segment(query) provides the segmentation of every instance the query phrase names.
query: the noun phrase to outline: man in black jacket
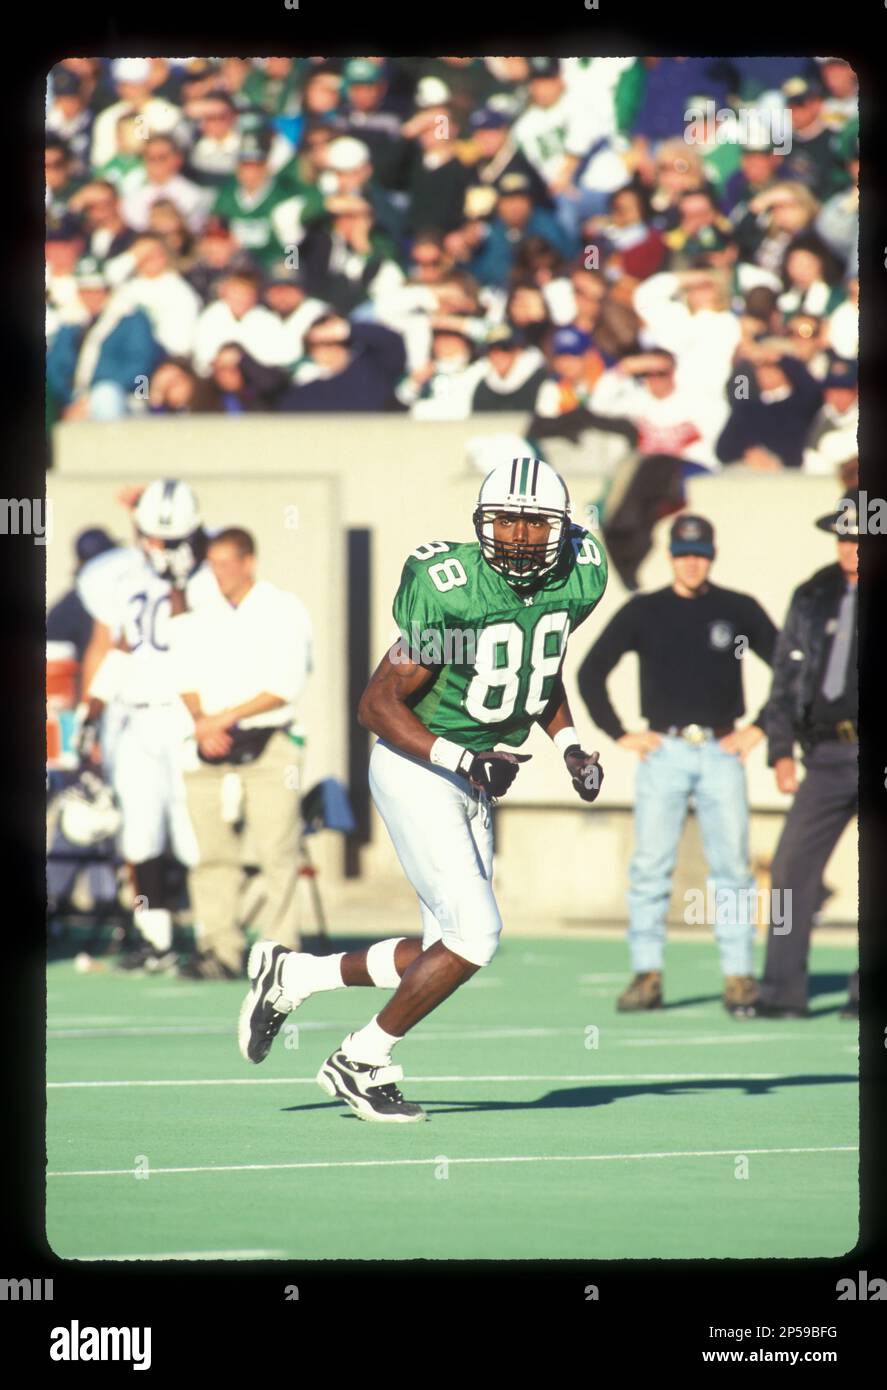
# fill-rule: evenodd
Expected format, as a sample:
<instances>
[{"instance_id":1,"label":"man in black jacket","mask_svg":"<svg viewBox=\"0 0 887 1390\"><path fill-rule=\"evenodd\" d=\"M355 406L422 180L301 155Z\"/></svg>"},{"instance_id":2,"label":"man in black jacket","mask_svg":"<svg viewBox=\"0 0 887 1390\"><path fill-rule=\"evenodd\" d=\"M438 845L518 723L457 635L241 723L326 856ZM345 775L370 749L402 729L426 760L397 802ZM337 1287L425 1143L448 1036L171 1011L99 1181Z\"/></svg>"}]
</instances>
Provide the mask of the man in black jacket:
<instances>
[{"instance_id":1,"label":"man in black jacket","mask_svg":"<svg viewBox=\"0 0 887 1390\"><path fill-rule=\"evenodd\" d=\"M797 794L785 822L771 869L772 889L787 906L780 915L791 929L769 930L765 968L756 1009L757 1016L778 1019L807 1017L807 964L812 918L819 904L822 871L847 824L856 813L858 790L856 627L858 524L858 492L850 491L833 513L819 519L815 524L837 537L838 561L816 572L794 592L774 658L774 677L766 715L769 755L780 791ZM848 980L849 998L841 1017L858 1017L858 969ZM807 776L799 785L794 757L795 741L802 745Z\"/></svg>"}]
</instances>

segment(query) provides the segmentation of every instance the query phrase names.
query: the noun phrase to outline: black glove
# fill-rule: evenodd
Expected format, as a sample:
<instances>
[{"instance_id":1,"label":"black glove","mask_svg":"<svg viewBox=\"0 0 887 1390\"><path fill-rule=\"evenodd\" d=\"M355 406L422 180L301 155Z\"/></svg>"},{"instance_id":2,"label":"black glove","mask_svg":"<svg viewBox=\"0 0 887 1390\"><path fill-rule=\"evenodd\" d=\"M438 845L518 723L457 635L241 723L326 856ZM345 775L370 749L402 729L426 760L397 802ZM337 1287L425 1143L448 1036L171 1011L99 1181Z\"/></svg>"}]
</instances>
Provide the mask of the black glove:
<instances>
[{"instance_id":1,"label":"black glove","mask_svg":"<svg viewBox=\"0 0 887 1390\"><path fill-rule=\"evenodd\" d=\"M504 795L512 784L518 773L520 763L527 761L533 755L518 755L503 751L486 750L473 755L471 762L463 770L473 787L483 792L492 800Z\"/></svg>"},{"instance_id":2,"label":"black glove","mask_svg":"<svg viewBox=\"0 0 887 1390\"><path fill-rule=\"evenodd\" d=\"M92 768L94 764L93 754L98 744L98 721L86 717L75 731L73 741L80 768Z\"/></svg>"},{"instance_id":3,"label":"black glove","mask_svg":"<svg viewBox=\"0 0 887 1390\"><path fill-rule=\"evenodd\" d=\"M593 802L598 796L603 778L603 770L600 765L598 751L590 754L583 751L580 745L576 744L567 749L564 755L564 760L572 779L574 789L584 801Z\"/></svg>"}]
</instances>

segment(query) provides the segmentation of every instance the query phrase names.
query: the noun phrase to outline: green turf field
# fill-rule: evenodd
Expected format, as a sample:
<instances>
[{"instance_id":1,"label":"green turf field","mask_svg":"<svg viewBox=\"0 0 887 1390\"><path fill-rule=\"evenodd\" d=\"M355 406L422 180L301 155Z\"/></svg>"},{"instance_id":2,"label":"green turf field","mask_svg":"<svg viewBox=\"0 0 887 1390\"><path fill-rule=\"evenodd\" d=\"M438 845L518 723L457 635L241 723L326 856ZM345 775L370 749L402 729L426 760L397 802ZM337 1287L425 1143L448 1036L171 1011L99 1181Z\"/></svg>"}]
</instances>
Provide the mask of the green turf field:
<instances>
[{"instance_id":1,"label":"green turf field","mask_svg":"<svg viewBox=\"0 0 887 1390\"><path fill-rule=\"evenodd\" d=\"M855 1246L858 1232L857 1025L837 1017L855 955L851 947L813 947L813 1018L794 1022L734 1021L720 1008L720 977L713 943L670 942L666 974L667 1009L644 1015L619 1015L613 1001L628 977L624 941L505 939L495 960L423 1022L397 1050L405 1096L426 1106L430 1123L400 1126L364 1123L312 1082L319 1065L348 1032L380 1009L386 992L354 989L316 995L293 1016L263 1065L251 1067L238 1054L235 1024L244 989L239 983L192 983L173 978L77 973L71 960L50 965L48 986L47 1239L61 1258L140 1257L335 1259L569 1259L838 1256Z\"/></svg>"}]
</instances>

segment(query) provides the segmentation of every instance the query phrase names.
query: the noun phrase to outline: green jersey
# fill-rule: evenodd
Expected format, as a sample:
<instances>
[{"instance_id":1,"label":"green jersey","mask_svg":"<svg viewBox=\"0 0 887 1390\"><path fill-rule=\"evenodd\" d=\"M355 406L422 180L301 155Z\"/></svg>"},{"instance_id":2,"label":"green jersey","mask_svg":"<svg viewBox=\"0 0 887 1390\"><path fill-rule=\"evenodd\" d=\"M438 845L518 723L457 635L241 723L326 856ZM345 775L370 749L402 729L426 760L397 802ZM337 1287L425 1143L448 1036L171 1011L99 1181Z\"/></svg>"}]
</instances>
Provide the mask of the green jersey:
<instances>
[{"instance_id":1,"label":"green jersey","mask_svg":"<svg viewBox=\"0 0 887 1390\"><path fill-rule=\"evenodd\" d=\"M559 562L532 594L520 594L484 559L479 543L433 543L420 546L407 558L393 608L404 659L439 668L434 683L410 702L410 708L431 732L478 752L500 743L520 746L549 704L562 664L569 634L587 618L602 597L607 581L607 561L600 543L580 526L572 525Z\"/></svg>"}]
</instances>

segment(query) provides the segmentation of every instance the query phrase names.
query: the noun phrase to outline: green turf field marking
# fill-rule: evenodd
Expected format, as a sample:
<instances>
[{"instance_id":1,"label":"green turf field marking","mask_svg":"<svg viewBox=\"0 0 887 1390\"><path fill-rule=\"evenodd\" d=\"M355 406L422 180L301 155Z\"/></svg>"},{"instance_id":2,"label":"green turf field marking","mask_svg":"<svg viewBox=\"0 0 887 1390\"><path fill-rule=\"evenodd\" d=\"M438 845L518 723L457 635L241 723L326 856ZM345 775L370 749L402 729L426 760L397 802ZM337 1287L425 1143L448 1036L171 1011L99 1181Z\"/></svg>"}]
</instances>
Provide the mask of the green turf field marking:
<instances>
[{"instance_id":1,"label":"green turf field marking","mask_svg":"<svg viewBox=\"0 0 887 1390\"><path fill-rule=\"evenodd\" d=\"M809 1147L752 1148L746 1147L726 1149L592 1155L519 1155L464 1157L446 1157L449 1165L552 1162L593 1162L721 1157L734 1157L738 1151L745 1155L783 1155L858 1152L856 1145ZM405 1166L427 1166L439 1163L439 1157L427 1158L320 1161L285 1163L183 1166L151 1169L152 1176L162 1175L288 1170ZM106 1170L65 1170L48 1172L46 1177L78 1177L133 1176L133 1168Z\"/></svg>"},{"instance_id":2,"label":"green turf field marking","mask_svg":"<svg viewBox=\"0 0 887 1390\"><path fill-rule=\"evenodd\" d=\"M199 1251L176 1251L156 1253L88 1255L74 1254L64 1258L84 1262L119 1261L211 1260L222 1259L288 1259L287 1252L273 1249L236 1249L234 1250Z\"/></svg>"}]
</instances>

